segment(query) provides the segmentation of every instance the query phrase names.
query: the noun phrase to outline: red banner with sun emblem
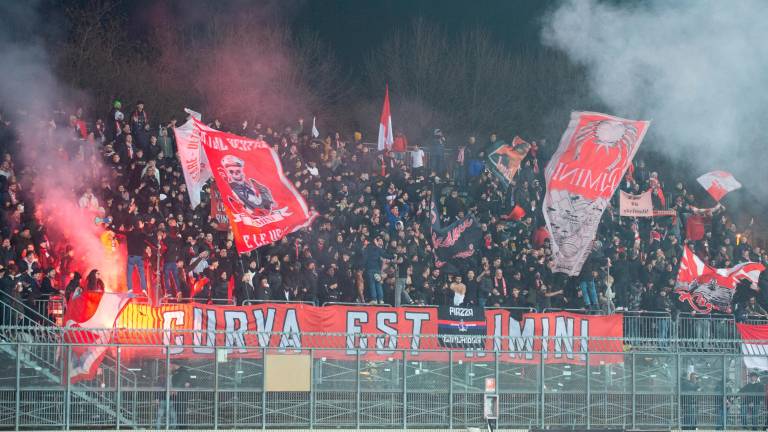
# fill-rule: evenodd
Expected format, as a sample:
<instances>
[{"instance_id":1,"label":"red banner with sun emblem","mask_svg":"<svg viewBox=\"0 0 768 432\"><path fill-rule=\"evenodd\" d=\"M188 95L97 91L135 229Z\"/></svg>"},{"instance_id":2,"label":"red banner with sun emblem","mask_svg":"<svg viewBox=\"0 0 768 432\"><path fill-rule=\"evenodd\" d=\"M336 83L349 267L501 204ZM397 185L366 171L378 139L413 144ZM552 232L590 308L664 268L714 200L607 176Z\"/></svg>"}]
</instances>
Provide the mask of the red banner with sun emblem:
<instances>
[{"instance_id":1,"label":"red banner with sun emblem","mask_svg":"<svg viewBox=\"0 0 768 432\"><path fill-rule=\"evenodd\" d=\"M547 189L544 202L543 214L552 239L552 246L555 253L554 271L565 273L572 276L578 275L592 248L592 244L603 212L629 166L643 139L651 122L624 119L599 113L583 112L572 112L569 124L553 157L545 169L545 176Z\"/></svg>"},{"instance_id":2,"label":"red banner with sun emblem","mask_svg":"<svg viewBox=\"0 0 768 432\"><path fill-rule=\"evenodd\" d=\"M311 223L316 214L309 209L305 201L292 184L284 175L280 161L275 151L263 141L246 138L212 129L195 120L195 126L200 130L200 139L211 168L220 197L225 207L238 252L244 253L279 240L285 236Z\"/></svg>"}]
</instances>

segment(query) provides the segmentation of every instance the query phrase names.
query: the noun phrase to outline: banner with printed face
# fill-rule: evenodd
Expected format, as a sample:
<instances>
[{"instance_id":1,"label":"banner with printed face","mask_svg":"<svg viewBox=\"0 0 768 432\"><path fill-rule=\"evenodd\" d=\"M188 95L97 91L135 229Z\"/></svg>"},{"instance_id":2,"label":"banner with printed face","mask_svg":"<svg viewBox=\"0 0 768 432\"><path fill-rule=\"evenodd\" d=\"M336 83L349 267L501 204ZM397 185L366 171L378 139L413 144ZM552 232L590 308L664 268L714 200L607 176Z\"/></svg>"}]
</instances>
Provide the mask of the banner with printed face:
<instances>
[{"instance_id":1,"label":"banner with printed face","mask_svg":"<svg viewBox=\"0 0 768 432\"><path fill-rule=\"evenodd\" d=\"M553 271L565 273L572 276L578 275L592 248L592 244L602 215L637 151L651 122L624 119L603 114L587 112L573 112L568 126L555 153L545 170L546 190L543 206L543 212L547 227L551 235L555 261Z\"/></svg>"},{"instance_id":2,"label":"banner with printed face","mask_svg":"<svg viewBox=\"0 0 768 432\"><path fill-rule=\"evenodd\" d=\"M301 304L265 304L249 306L218 306L203 304L182 304L154 307L144 303L130 303L122 309L112 331L107 329L108 339L97 343L121 343L121 358L126 362L148 358L165 358L167 348L173 358L209 358L217 347L232 357L260 358L267 347L287 353L305 352L310 348L324 357L339 360L354 360L358 354L365 360L384 361L402 353L394 350L405 350L406 358L416 361L446 361L450 359L466 361L488 361L496 351L502 361L520 363L564 363L597 365L623 362L623 319L621 315L595 316L562 312L524 314L520 320L505 310L477 310L481 315L475 318L473 309L456 307L451 316L459 321L471 315L476 328L486 328L472 337L483 340L473 345L480 350L461 345L441 343L440 316L438 308L391 308L364 306L335 306L317 307ZM457 333L465 333L457 326Z\"/></svg>"},{"instance_id":3,"label":"banner with printed face","mask_svg":"<svg viewBox=\"0 0 768 432\"><path fill-rule=\"evenodd\" d=\"M638 195L633 195L620 190L620 216L637 217L653 217L654 215L651 193L650 190Z\"/></svg>"},{"instance_id":4,"label":"banner with printed face","mask_svg":"<svg viewBox=\"0 0 768 432\"><path fill-rule=\"evenodd\" d=\"M518 136L515 136L511 145L505 143L499 145L488 155L489 165L496 176L503 182L505 186L509 186L520 167L522 160L526 157L532 145L525 141Z\"/></svg>"},{"instance_id":5,"label":"banner with printed face","mask_svg":"<svg viewBox=\"0 0 768 432\"><path fill-rule=\"evenodd\" d=\"M316 215L310 211L305 201L292 184L284 175L281 164L275 151L264 142L214 130L196 120L196 125L200 131L200 139L213 172L215 181L228 215L238 253L244 253L279 240L285 236L310 224Z\"/></svg>"}]
</instances>

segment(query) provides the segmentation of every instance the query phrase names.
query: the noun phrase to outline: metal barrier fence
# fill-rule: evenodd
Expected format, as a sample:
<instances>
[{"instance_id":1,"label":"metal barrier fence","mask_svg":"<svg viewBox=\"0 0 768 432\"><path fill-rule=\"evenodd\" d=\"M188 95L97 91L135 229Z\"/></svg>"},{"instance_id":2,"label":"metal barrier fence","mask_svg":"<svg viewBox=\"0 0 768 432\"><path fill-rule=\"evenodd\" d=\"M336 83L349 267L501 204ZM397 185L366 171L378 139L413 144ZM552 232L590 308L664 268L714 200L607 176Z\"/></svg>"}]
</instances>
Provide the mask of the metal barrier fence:
<instances>
[{"instance_id":1,"label":"metal barrier fence","mask_svg":"<svg viewBox=\"0 0 768 432\"><path fill-rule=\"evenodd\" d=\"M0 428L12 429L189 428L455 428L484 426L482 403L486 378L495 378L500 401L499 428L559 427L576 428L709 428L742 429L753 424L762 426L766 421L765 394L745 394L739 390L748 382L744 358L733 341L714 341L715 351L683 339L592 339L589 351L559 363L551 350L482 351L393 349L375 358L369 355L389 345L375 343L383 335L300 334L302 340L328 341L328 348L283 349L268 347L247 347L241 352L222 346L181 357L176 350L201 348L176 346L171 351L158 344L110 346L105 362L92 379L74 382L67 364L76 364L76 353L83 345L65 344L62 329L0 327ZM268 384L270 377L268 357L304 356L310 375L308 391L271 391ZM369 338L368 350L336 346L336 342ZM136 355L141 349L154 349L160 355L146 356ZM560 338L579 347L579 338ZM166 331L151 331L161 340ZM695 383L689 379L691 371L698 375ZM269 337L287 336L282 334L260 334ZM514 348L521 345L503 343Z\"/></svg>"}]
</instances>

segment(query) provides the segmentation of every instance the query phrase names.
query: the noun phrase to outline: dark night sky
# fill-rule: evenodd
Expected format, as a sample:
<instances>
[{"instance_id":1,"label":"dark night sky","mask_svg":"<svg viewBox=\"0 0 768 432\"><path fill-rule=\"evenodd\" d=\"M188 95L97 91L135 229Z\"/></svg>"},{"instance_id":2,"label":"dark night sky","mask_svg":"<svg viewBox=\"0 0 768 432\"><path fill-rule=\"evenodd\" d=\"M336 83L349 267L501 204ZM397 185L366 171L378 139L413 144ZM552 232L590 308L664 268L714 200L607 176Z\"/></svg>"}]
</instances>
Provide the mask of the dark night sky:
<instances>
[{"instance_id":1,"label":"dark night sky","mask_svg":"<svg viewBox=\"0 0 768 432\"><path fill-rule=\"evenodd\" d=\"M475 27L486 29L512 50L538 44L539 20L543 13L553 3L546 1L501 0L492 1L426 0L396 0L374 1L345 0L325 1L305 1L298 7L292 23L295 29L309 29L316 32L333 47L340 59L345 62L354 62L361 59L371 49L380 45L393 29L408 25L412 20L420 18L443 26L450 31L459 31Z\"/></svg>"}]
</instances>

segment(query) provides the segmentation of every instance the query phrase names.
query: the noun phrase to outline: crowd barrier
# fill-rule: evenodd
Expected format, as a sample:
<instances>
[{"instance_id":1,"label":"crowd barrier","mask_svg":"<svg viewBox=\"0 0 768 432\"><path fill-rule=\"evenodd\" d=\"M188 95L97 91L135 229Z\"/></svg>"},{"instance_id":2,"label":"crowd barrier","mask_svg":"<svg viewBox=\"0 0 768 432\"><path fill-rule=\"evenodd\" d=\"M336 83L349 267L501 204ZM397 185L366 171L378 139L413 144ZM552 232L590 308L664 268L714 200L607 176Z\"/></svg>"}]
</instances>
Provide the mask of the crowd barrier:
<instances>
[{"instance_id":1,"label":"crowd barrier","mask_svg":"<svg viewBox=\"0 0 768 432\"><path fill-rule=\"evenodd\" d=\"M740 392L748 377L741 352L706 351L672 337L667 350L653 349L663 341L635 339L643 343L633 346L627 337L618 345L612 339L596 345L581 361L559 362L539 350L471 351L476 360L469 362L463 350L441 350L425 361L412 361L413 349L390 350L384 359L370 360L363 351L333 345L340 335L300 334L301 339L328 340L328 347L296 350L277 347L247 347L248 352L236 356L230 347L219 346L193 357L176 357L175 352L157 345L107 345L106 360L93 378L72 382L68 365L74 362L80 345L63 343L65 329L8 328L0 332L0 364L11 373L0 376L0 428L16 429L193 428L460 428L484 426L482 403L487 377L495 380L500 410L499 427L507 429L536 427L650 429L707 428L741 429L753 423L765 424L766 412L762 405L752 410L750 396ZM306 375L306 389L284 389L285 375L275 382L274 371L296 359L305 361L303 369L292 369L295 376ZM163 356L138 358L132 350L161 348ZM687 379L692 371L700 377L696 387L691 387ZM589 358L609 355L611 362L592 362ZM376 340L380 335L354 335ZM508 361L512 358L530 358L526 362ZM372 342L367 349L374 350L378 347ZM276 339L286 335L269 334Z\"/></svg>"}]
</instances>

